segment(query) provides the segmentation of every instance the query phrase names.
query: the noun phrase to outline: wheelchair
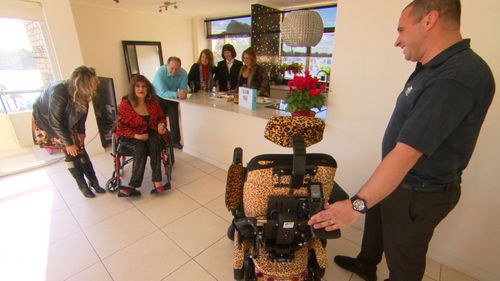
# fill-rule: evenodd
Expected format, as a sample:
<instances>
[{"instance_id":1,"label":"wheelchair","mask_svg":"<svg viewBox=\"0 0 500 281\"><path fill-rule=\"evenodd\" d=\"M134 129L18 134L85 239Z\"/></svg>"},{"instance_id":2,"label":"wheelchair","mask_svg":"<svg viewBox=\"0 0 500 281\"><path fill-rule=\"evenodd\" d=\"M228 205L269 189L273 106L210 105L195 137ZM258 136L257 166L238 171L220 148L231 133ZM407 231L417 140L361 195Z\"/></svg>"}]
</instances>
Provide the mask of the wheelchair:
<instances>
[{"instance_id":1,"label":"wheelchair","mask_svg":"<svg viewBox=\"0 0 500 281\"><path fill-rule=\"evenodd\" d=\"M234 148L233 162L228 171L226 186L226 207L232 212L233 220L228 234L233 239L233 267L234 279L249 281L277 280L297 281L301 280L318 281L324 276L327 264L326 245L327 239L340 238L340 230L330 232L314 229L307 224L310 217L323 209L324 203L347 199L348 196L334 181L337 164L334 158L326 154L312 153L306 154L305 148L320 141L325 125L321 119L306 117L275 116L271 118L266 127L265 137L273 142L286 147L293 147L293 154L266 154L257 156L250 160L245 168L242 164L243 152L241 148Z\"/></svg>"},{"instance_id":2,"label":"wheelchair","mask_svg":"<svg viewBox=\"0 0 500 281\"><path fill-rule=\"evenodd\" d=\"M127 164L133 161L133 149L121 144L120 140L116 138L116 133L112 133L112 151L110 153L114 160L114 170L111 178L107 181L105 186L108 191L113 192L117 191L122 185L122 179L124 168ZM161 158L163 166L163 171L169 183L171 182L172 176L172 171L175 160L173 146L173 141L170 133L167 129L167 133L161 136L163 148L161 152Z\"/></svg>"}]
</instances>

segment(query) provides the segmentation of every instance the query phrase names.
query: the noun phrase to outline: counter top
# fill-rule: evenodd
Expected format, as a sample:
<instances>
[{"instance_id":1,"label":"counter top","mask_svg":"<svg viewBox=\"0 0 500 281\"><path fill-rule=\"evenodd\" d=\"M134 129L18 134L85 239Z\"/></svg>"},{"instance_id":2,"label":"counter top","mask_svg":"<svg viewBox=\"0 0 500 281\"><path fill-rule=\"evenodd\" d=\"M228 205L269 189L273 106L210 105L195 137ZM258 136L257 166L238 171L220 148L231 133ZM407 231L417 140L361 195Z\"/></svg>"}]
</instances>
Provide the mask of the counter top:
<instances>
[{"instance_id":1,"label":"counter top","mask_svg":"<svg viewBox=\"0 0 500 281\"><path fill-rule=\"evenodd\" d=\"M228 101L222 98L216 98L210 93L196 93L192 94L188 94L189 98L184 100L170 99L173 101L208 107L221 110L232 112L264 119L269 119L273 116L288 116L291 114L284 110L285 106L280 99L268 98L269 102L263 103L257 103L257 107L256 110L252 110L241 107L237 104L234 104L232 100ZM315 116L324 120L326 119L326 107ZM267 107L271 105L275 105L275 108L280 108L280 110ZM220 94L225 94L221 92Z\"/></svg>"}]
</instances>

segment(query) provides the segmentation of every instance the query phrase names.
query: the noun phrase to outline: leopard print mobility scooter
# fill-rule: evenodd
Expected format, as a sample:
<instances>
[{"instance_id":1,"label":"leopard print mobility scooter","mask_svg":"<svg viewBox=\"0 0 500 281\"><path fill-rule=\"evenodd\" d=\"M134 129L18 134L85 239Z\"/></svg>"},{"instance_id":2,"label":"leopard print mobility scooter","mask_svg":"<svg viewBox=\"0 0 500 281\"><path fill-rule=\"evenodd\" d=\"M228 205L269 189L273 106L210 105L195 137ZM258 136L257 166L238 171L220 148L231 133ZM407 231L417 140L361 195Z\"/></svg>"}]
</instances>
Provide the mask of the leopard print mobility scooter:
<instances>
[{"instance_id":1,"label":"leopard print mobility scooter","mask_svg":"<svg viewBox=\"0 0 500 281\"><path fill-rule=\"evenodd\" d=\"M226 190L226 207L233 213L233 221L228 231L228 236L234 240L233 251L233 265L235 280L278 281L322 280L327 265L326 240L340 237L340 231L329 232L313 229L306 223L312 215L322 210L325 202L331 202L348 198L347 194L333 181L337 165L333 157L326 154L312 153L306 154L306 147L321 141L325 124L318 118L278 116L270 119L265 129L265 137L275 143L285 147L293 147L293 154L266 154L257 156L250 160L246 168L242 164L242 148L234 149L233 162L229 169Z\"/></svg>"}]
</instances>

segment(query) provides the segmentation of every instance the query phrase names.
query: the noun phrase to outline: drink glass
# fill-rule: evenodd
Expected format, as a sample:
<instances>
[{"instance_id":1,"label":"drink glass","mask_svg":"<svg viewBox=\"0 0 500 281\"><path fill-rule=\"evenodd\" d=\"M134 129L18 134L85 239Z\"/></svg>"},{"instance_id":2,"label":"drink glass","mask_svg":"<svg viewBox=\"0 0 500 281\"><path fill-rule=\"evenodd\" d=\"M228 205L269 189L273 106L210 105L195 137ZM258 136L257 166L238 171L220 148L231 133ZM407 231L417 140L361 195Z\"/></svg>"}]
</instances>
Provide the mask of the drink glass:
<instances>
[{"instance_id":1,"label":"drink glass","mask_svg":"<svg viewBox=\"0 0 500 281\"><path fill-rule=\"evenodd\" d=\"M207 86L208 86L206 82L204 81L202 81L201 84L201 90L202 92L206 92L208 91Z\"/></svg>"},{"instance_id":2,"label":"drink glass","mask_svg":"<svg viewBox=\"0 0 500 281\"><path fill-rule=\"evenodd\" d=\"M235 89L230 91L233 93L233 100L234 104L239 104L239 99L238 88Z\"/></svg>"},{"instance_id":3,"label":"drink glass","mask_svg":"<svg viewBox=\"0 0 500 281\"><path fill-rule=\"evenodd\" d=\"M190 84L190 92L193 93L195 92L195 85L194 81L191 81Z\"/></svg>"}]
</instances>

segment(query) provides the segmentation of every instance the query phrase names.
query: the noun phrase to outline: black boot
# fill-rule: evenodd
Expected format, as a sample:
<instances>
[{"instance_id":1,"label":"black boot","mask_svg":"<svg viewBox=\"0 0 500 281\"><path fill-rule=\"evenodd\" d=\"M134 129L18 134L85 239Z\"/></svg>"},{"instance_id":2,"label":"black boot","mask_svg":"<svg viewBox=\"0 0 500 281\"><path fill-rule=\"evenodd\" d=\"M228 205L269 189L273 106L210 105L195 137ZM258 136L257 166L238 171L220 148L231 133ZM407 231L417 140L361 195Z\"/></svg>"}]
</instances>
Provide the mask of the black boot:
<instances>
[{"instance_id":1,"label":"black boot","mask_svg":"<svg viewBox=\"0 0 500 281\"><path fill-rule=\"evenodd\" d=\"M81 159L82 170L89 182L89 186L93 188L97 193L105 193L106 191L104 188L100 187L99 183L97 178L92 164L88 156L88 154L85 154Z\"/></svg>"},{"instance_id":2,"label":"black boot","mask_svg":"<svg viewBox=\"0 0 500 281\"><path fill-rule=\"evenodd\" d=\"M74 168L68 168L68 169L71 174L75 179L78 186L78 187L84 196L88 198L92 198L96 196L95 195L89 188L84 178L84 176L81 170L77 167L72 167Z\"/></svg>"}]
</instances>

